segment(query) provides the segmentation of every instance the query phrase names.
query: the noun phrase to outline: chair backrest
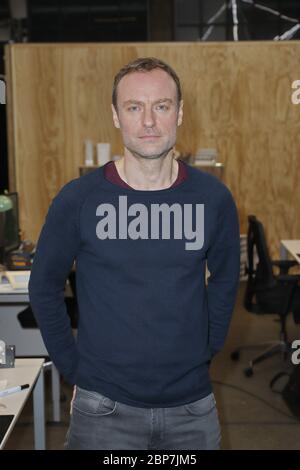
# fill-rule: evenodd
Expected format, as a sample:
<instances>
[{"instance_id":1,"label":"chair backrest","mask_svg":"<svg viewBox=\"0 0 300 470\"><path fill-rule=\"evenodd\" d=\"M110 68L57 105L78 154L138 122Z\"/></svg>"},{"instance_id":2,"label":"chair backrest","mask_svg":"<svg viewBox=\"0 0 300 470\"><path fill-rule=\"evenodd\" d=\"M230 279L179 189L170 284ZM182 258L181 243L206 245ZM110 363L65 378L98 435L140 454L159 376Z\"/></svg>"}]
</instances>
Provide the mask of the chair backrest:
<instances>
[{"instance_id":1,"label":"chair backrest","mask_svg":"<svg viewBox=\"0 0 300 470\"><path fill-rule=\"evenodd\" d=\"M261 222L253 215L248 215L248 222L247 247L248 266L247 271L248 276L244 300L244 305L247 310L259 313L261 311L257 303L254 303L254 297L257 293L274 287L276 284L274 277L271 260L268 249L265 236L264 228ZM258 257L258 264L254 267L254 252L255 250Z\"/></svg>"}]
</instances>

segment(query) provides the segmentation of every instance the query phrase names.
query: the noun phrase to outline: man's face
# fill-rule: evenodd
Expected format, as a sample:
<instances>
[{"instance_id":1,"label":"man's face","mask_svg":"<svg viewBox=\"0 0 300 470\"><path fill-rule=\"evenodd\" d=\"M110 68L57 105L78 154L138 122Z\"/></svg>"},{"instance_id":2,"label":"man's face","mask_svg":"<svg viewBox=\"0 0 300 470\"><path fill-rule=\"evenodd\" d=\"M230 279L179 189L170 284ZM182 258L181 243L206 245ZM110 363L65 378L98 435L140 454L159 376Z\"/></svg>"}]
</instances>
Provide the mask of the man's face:
<instances>
[{"instance_id":1,"label":"man's face","mask_svg":"<svg viewBox=\"0 0 300 470\"><path fill-rule=\"evenodd\" d=\"M178 109L177 96L177 89L174 80L164 71L160 69L155 69L149 72L133 72L123 77L118 84L117 95L117 111L112 105L114 125L118 128L120 128L125 146L133 155L148 159L158 158L167 154L172 148L176 141L176 133L177 127L182 123L183 105L182 101Z\"/></svg>"}]
</instances>

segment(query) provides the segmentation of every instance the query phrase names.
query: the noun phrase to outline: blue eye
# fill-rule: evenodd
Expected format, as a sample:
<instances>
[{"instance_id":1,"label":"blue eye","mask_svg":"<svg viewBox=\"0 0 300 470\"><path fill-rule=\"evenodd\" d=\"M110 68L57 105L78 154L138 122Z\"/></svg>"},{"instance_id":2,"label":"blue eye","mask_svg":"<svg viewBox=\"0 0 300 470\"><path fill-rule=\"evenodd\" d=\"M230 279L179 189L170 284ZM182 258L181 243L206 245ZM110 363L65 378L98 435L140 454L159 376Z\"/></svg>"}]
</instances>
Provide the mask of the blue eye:
<instances>
[{"instance_id":1,"label":"blue eye","mask_svg":"<svg viewBox=\"0 0 300 470\"><path fill-rule=\"evenodd\" d=\"M165 111L168 110L168 106L164 104L161 104L157 106L157 109L161 111Z\"/></svg>"},{"instance_id":2,"label":"blue eye","mask_svg":"<svg viewBox=\"0 0 300 470\"><path fill-rule=\"evenodd\" d=\"M127 108L129 111L135 111L139 110L139 107L135 105L133 105Z\"/></svg>"}]
</instances>

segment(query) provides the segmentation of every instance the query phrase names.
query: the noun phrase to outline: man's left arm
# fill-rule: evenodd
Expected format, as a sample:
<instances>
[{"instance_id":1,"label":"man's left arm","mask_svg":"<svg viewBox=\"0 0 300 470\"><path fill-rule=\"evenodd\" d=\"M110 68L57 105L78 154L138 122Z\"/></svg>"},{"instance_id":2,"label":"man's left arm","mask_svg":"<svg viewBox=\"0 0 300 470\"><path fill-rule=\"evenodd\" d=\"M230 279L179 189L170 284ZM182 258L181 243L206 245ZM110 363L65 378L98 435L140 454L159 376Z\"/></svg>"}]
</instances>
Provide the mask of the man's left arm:
<instances>
[{"instance_id":1,"label":"man's left arm","mask_svg":"<svg viewBox=\"0 0 300 470\"><path fill-rule=\"evenodd\" d=\"M213 242L207 252L207 266L210 273L207 288L207 294L209 318L209 344L212 356L221 350L224 344L227 334L235 303L237 291L239 283L240 267L240 239L238 215L235 203L229 190L225 187L225 189L218 212L218 222Z\"/></svg>"}]
</instances>

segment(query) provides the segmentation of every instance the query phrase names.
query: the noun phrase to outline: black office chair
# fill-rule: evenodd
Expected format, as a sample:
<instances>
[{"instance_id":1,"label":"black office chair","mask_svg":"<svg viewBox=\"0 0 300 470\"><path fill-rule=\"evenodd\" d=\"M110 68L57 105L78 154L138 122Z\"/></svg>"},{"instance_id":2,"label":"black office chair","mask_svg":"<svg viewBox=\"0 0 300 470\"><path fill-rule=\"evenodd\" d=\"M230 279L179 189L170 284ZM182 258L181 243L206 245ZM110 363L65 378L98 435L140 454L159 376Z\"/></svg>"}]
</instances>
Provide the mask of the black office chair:
<instances>
[{"instance_id":1,"label":"black office chair","mask_svg":"<svg viewBox=\"0 0 300 470\"><path fill-rule=\"evenodd\" d=\"M242 346L232 352L231 357L234 360L238 360L242 349L252 348L256 346L263 346L269 345L268 349L264 350L261 354L250 360L249 365L243 372L248 377L253 376L253 366L277 353L282 353L285 360L291 350L287 335L286 326L287 316L289 312L293 312L295 320L299 320L300 308L300 286L299 288L300 275L289 275L288 272L290 268L299 264L293 260L286 260L274 261L270 258L265 237L264 229L262 223L253 215L249 215L248 220L247 249L248 265L246 272L248 276L244 298L244 306L247 311L259 314L278 314L280 323L280 333L279 340L258 345L250 345ZM254 257L255 249L258 259L258 264L254 267ZM279 268L279 275L274 274L273 267Z\"/></svg>"},{"instance_id":2,"label":"black office chair","mask_svg":"<svg viewBox=\"0 0 300 470\"><path fill-rule=\"evenodd\" d=\"M65 301L67 309L67 311L71 321L71 327L74 329L78 329L79 312L77 300L76 276L76 272L75 270L71 270L68 277L71 293L71 297L65 297Z\"/></svg>"}]
</instances>

